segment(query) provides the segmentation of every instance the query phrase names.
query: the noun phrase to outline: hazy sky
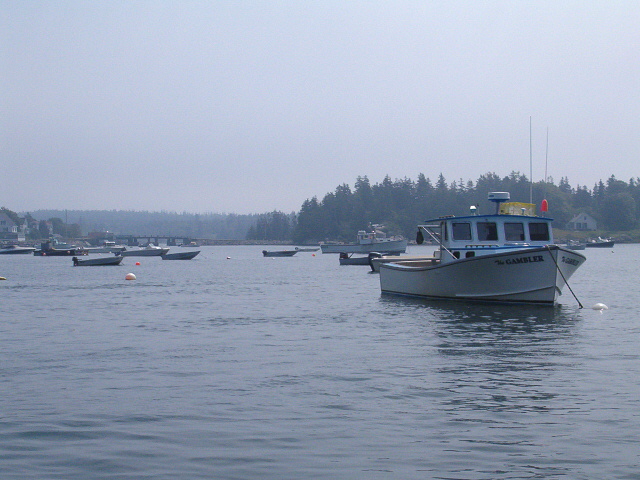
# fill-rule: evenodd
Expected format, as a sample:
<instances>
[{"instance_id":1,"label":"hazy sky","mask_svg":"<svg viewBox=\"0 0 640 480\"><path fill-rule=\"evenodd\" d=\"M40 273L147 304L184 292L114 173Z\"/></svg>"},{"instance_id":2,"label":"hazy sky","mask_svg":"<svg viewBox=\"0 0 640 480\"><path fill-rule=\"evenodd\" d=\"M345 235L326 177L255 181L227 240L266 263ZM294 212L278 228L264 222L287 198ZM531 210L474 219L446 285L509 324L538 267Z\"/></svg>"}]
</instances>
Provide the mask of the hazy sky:
<instances>
[{"instance_id":1,"label":"hazy sky","mask_svg":"<svg viewBox=\"0 0 640 480\"><path fill-rule=\"evenodd\" d=\"M324 194L367 174L373 185L385 177L417 179L419 172L435 181L441 172L447 180L474 180L488 171L504 176L515 170L529 176L529 120L533 123L533 179L544 179L546 132L549 128L548 174L557 182L566 175L572 185L592 185L613 175L625 182L640 175L640 1L328 1L46 1L0 0L0 155L2 166L0 205L22 212L42 208L257 213L275 210L298 211L304 199Z\"/></svg>"}]
</instances>

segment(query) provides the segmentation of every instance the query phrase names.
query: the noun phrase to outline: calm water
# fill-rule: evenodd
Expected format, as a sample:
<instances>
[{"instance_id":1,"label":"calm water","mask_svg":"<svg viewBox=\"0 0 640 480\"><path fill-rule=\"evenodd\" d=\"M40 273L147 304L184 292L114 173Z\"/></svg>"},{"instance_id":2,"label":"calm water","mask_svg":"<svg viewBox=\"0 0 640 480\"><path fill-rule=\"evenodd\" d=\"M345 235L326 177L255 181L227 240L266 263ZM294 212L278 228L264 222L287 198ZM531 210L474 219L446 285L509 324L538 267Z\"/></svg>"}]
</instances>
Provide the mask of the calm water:
<instances>
[{"instance_id":1,"label":"calm water","mask_svg":"<svg viewBox=\"0 0 640 480\"><path fill-rule=\"evenodd\" d=\"M408 300L380 295L378 275L368 273L368 267L339 266L337 255L301 253L291 258L262 258L261 247L207 247L191 262L169 262L154 258L126 258L121 267L74 268L70 259L27 256L0 256L0 294L2 318L0 332L0 479L505 479L640 479L640 318L639 245L616 245L613 250L585 250L588 260L569 283L585 308L581 310L567 289L560 308L484 306ZM598 301L611 308L602 314L589 308ZM123 280L128 271L137 274L137 281ZM427 247L411 247L414 254Z\"/></svg>"}]
</instances>

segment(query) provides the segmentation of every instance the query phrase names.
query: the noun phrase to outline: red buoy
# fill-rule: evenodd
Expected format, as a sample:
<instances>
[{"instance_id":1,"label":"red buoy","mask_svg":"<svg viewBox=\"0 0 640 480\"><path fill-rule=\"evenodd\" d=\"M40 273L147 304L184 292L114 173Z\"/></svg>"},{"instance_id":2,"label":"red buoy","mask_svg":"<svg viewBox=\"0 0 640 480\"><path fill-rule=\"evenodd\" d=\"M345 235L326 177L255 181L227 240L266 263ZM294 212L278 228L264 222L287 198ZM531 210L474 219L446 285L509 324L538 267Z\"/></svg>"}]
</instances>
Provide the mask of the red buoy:
<instances>
[{"instance_id":1,"label":"red buoy","mask_svg":"<svg viewBox=\"0 0 640 480\"><path fill-rule=\"evenodd\" d=\"M544 212L548 212L548 203L546 199L543 199L541 206L541 211Z\"/></svg>"}]
</instances>

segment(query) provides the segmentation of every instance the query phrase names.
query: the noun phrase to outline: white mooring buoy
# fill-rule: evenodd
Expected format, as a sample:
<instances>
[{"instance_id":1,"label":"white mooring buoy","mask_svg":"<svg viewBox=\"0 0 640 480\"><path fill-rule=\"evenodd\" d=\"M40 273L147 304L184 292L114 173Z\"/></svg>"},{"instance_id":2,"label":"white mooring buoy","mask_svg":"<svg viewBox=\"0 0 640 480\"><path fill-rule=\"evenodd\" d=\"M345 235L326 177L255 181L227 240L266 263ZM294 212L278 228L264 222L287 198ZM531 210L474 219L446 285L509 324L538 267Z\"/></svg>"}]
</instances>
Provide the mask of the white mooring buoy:
<instances>
[{"instance_id":1,"label":"white mooring buoy","mask_svg":"<svg viewBox=\"0 0 640 480\"><path fill-rule=\"evenodd\" d=\"M600 314L602 314L603 310L608 310L609 308L606 304L602 303L597 303L592 306L593 311L594 310L599 311Z\"/></svg>"}]
</instances>

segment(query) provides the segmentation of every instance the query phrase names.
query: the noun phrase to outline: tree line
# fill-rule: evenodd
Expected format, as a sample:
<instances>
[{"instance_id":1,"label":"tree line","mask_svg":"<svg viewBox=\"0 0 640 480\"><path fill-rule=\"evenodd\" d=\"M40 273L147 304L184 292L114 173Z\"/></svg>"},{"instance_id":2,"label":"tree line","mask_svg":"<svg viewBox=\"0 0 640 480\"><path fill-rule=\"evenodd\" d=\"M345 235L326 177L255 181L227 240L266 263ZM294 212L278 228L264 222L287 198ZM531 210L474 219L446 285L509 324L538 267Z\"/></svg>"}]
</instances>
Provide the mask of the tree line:
<instances>
[{"instance_id":1,"label":"tree line","mask_svg":"<svg viewBox=\"0 0 640 480\"><path fill-rule=\"evenodd\" d=\"M435 183L421 173L416 181L406 178L393 180L387 175L381 182L372 185L367 176L358 176L353 189L347 184L339 185L320 200L315 196L304 201L298 214L286 214L276 211L261 215L248 232L247 238L270 240L290 239L296 243L315 243L328 240L351 241L358 230L367 229L372 223L385 225L389 233L412 237L417 223L446 214L459 216L469 214L470 206L476 206L478 213L493 213L494 206L487 201L488 193L494 191L509 192L512 200L540 205L545 198L550 206L547 216L554 218L554 227L563 228L577 213L586 213L592 216L604 231L628 231L638 228L640 221L640 178L633 178L626 182L611 176L605 182L601 180L590 189L585 186L572 187L567 177L563 177L557 185L551 179L531 184L527 176L515 171L503 178L492 172L482 175L474 182L461 179L448 182L441 173Z\"/></svg>"},{"instance_id":2,"label":"tree line","mask_svg":"<svg viewBox=\"0 0 640 480\"><path fill-rule=\"evenodd\" d=\"M250 227L260 219L260 214L250 214L246 215L232 214L206 213L197 214L185 212L180 213L163 211L157 212L121 210L37 210L26 214L24 218L46 219L53 223L54 234L59 233L66 237L63 233L65 227L74 235L68 234L68 238L78 238L91 232L103 232L108 231L118 234L137 235L182 236L190 238L229 239L244 239Z\"/></svg>"},{"instance_id":3,"label":"tree line","mask_svg":"<svg viewBox=\"0 0 640 480\"><path fill-rule=\"evenodd\" d=\"M35 225L30 234L31 238L45 238L47 220L54 233L73 238L92 231L111 231L117 233L145 235L168 235L198 238L280 241L307 244L330 240L353 241L357 231L369 228L369 224L384 224L389 234L400 234L412 239L417 224L438 216L450 214L459 216L468 214L470 206L477 206L478 213L492 213L493 205L487 201L487 194L492 191L510 192L512 201L529 202L530 195L537 206L546 198L550 207L547 216L554 218L555 228L563 228L577 213L587 213L597 221L599 228L605 231L627 232L640 228L640 177L632 178L628 181L617 180L612 174L606 181L599 180L592 188L581 186L572 187L567 177L562 177L557 186L552 179L531 184L525 175L515 171L503 178L494 173L486 173L474 181L460 179L448 182L441 173L435 183L423 174L418 175L417 180L406 178L392 180L388 175L379 183L372 184L367 176L358 176L353 187L343 182L321 199L315 196L305 200L298 212L285 213L278 211L249 215L209 213L201 214L166 212L43 210L28 213L22 218L5 208L17 221Z\"/></svg>"}]
</instances>

